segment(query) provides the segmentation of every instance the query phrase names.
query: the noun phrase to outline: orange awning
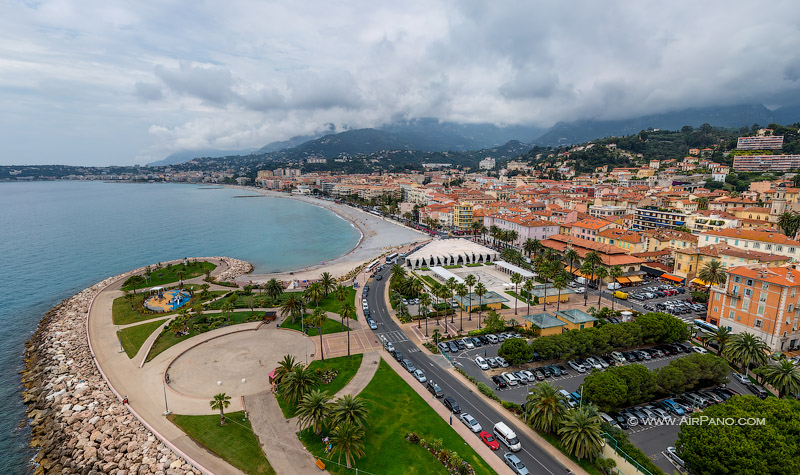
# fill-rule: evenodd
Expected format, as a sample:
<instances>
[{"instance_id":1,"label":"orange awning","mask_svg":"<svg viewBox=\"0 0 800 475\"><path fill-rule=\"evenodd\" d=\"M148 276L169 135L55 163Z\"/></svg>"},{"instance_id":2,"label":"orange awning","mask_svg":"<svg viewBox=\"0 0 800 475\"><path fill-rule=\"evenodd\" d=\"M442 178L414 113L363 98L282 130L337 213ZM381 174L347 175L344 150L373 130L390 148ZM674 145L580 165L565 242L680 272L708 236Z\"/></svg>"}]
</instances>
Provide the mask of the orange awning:
<instances>
[{"instance_id":1,"label":"orange awning","mask_svg":"<svg viewBox=\"0 0 800 475\"><path fill-rule=\"evenodd\" d=\"M636 275L633 275L628 277L631 283L635 283L642 282L643 280L640 276Z\"/></svg>"},{"instance_id":2,"label":"orange awning","mask_svg":"<svg viewBox=\"0 0 800 475\"><path fill-rule=\"evenodd\" d=\"M684 279L683 278L668 274L664 273L659 277L669 280L680 283L684 281Z\"/></svg>"},{"instance_id":3,"label":"orange awning","mask_svg":"<svg viewBox=\"0 0 800 475\"><path fill-rule=\"evenodd\" d=\"M622 276L616 278L617 282L621 284L627 284L631 282L629 278Z\"/></svg>"}]
</instances>

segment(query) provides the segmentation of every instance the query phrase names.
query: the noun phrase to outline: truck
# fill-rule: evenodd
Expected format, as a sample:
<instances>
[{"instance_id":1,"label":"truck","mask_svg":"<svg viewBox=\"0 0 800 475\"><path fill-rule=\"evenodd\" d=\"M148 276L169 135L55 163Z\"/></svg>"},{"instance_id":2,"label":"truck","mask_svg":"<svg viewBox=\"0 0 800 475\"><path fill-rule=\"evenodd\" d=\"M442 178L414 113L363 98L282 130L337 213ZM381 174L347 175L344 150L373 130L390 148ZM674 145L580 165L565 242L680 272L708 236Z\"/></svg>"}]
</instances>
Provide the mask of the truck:
<instances>
[{"instance_id":1,"label":"truck","mask_svg":"<svg viewBox=\"0 0 800 475\"><path fill-rule=\"evenodd\" d=\"M584 277L578 276L575 280L578 284L586 286L585 285L589 282L587 281L589 280Z\"/></svg>"}]
</instances>

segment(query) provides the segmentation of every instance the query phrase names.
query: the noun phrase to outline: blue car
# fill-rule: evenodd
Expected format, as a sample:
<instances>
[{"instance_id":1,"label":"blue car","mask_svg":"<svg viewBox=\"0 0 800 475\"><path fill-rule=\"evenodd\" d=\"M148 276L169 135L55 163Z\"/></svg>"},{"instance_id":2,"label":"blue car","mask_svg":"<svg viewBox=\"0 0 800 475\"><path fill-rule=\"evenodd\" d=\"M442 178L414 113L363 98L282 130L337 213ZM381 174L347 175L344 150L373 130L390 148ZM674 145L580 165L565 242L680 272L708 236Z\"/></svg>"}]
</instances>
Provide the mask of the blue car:
<instances>
[{"instance_id":1,"label":"blue car","mask_svg":"<svg viewBox=\"0 0 800 475\"><path fill-rule=\"evenodd\" d=\"M581 399L581 396L579 392L576 391L571 393L570 394L576 403L580 403Z\"/></svg>"},{"instance_id":2,"label":"blue car","mask_svg":"<svg viewBox=\"0 0 800 475\"><path fill-rule=\"evenodd\" d=\"M671 399L667 399L663 401L663 405L671 412L676 415L681 416L685 413L682 407L672 400Z\"/></svg>"}]
</instances>

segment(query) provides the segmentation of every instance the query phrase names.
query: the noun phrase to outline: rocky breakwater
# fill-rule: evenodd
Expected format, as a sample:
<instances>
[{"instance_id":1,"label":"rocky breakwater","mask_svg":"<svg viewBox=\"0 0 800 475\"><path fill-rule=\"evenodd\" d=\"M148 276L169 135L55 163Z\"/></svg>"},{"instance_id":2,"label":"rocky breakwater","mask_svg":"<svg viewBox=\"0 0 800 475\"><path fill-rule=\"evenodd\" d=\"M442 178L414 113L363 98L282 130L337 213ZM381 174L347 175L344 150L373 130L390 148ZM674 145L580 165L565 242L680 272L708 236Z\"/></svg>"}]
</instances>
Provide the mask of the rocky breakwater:
<instances>
[{"instance_id":1,"label":"rocky breakwater","mask_svg":"<svg viewBox=\"0 0 800 475\"><path fill-rule=\"evenodd\" d=\"M215 258L225 262L228 267L222 271L219 275L215 276L216 281L221 282L235 282L236 278L244 274L250 273L255 269L251 263L242 260L224 257Z\"/></svg>"},{"instance_id":2,"label":"rocky breakwater","mask_svg":"<svg viewBox=\"0 0 800 475\"><path fill-rule=\"evenodd\" d=\"M39 451L33 460L37 473L107 473L119 475L144 474L172 474L201 473L164 444L133 415L108 385L95 364L86 333L86 318L92 299L110 283L145 270L141 268L103 281L65 300L47 312L33 336L26 344L25 369L22 373L23 393L32 434L30 444ZM226 271L246 269L249 263L228 259L232 265Z\"/></svg>"}]
</instances>

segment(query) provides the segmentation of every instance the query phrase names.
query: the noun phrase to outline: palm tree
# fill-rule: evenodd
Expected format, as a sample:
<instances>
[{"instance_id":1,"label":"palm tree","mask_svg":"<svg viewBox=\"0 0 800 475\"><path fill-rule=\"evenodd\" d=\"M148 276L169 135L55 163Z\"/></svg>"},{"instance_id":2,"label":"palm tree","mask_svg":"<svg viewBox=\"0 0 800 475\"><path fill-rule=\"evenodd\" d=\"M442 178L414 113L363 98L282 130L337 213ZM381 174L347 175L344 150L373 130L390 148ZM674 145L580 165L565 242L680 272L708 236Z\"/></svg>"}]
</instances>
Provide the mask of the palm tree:
<instances>
[{"instance_id":1,"label":"palm tree","mask_svg":"<svg viewBox=\"0 0 800 475\"><path fill-rule=\"evenodd\" d=\"M410 293L416 297L420 297L419 296L424 289L424 285L422 281L419 279L412 279L409 287Z\"/></svg>"},{"instance_id":2,"label":"palm tree","mask_svg":"<svg viewBox=\"0 0 800 475\"><path fill-rule=\"evenodd\" d=\"M176 272L176 276L179 278L180 282L180 287L182 290L183 286L183 279L186 275L186 271L182 269L181 269Z\"/></svg>"},{"instance_id":3,"label":"palm tree","mask_svg":"<svg viewBox=\"0 0 800 475\"><path fill-rule=\"evenodd\" d=\"M340 313L340 315L342 322L343 327L345 319L354 319L356 315L356 311L354 305L348 302L343 304ZM348 323L347 328L347 337L348 355L348 359L350 356L350 339L349 335L350 331L350 326Z\"/></svg>"},{"instance_id":4,"label":"palm tree","mask_svg":"<svg viewBox=\"0 0 800 475\"><path fill-rule=\"evenodd\" d=\"M746 376L748 372L751 363L761 366L767 363L767 357L766 352L768 347L764 341L758 337L747 332L732 335L726 347L726 354L732 359L738 362L744 367Z\"/></svg>"},{"instance_id":5,"label":"palm tree","mask_svg":"<svg viewBox=\"0 0 800 475\"><path fill-rule=\"evenodd\" d=\"M469 291L468 321L471 321L471 307L472 291L472 287L476 284L477 278L472 274L468 274L464 279Z\"/></svg>"},{"instance_id":6,"label":"palm tree","mask_svg":"<svg viewBox=\"0 0 800 475\"><path fill-rule=\"evenodd\" d=\"M556 387L547 382L543 382L535 385L526 398L526 404L525 421L530 425L536 429L548 433L552 433L557 430L561 417L565 408L563 396L558 393L560 387Z\"/></svg>"},{"instance_id":7,"label":"palm tree","mask_svg":"<svg viewBox=\"0 0 800 475\"><path fill-rule=\"evenodd\" d=\"M398 276L402 277L406 277L406 272L405 270L402 266L398 264L394 264L391 269L391 273L393 278Z\"/></svg>"},{"instance_id":8,"label":"palm tree","mask_svg":"<svg viewBox=\"0 0 800 475\"><path fill-rule=\"evenodd\" d=\"M602 265L602 259L600 255L594 251L590 251L592 252L587 253L584 259L584 263L588 262L592 270L589 274L595 274L594 270L598 267Z\"/></svg>"},{"instance_id":9,"label":"palm tree","mask_svg":"<svg viewBox=\"0 0 800 475\"><path fill-rule=\"evenodd\" d=\"M603 444L602 438L601 419L594 409L587 405L570 409L565 413L561 420L561 426L558 431L562 443L569 453L575 456L579 459L585 459L594 460L600 452Z\"/></svg>"},{"instance_id":10,"label":"palm tree","mask_svg":"<svg viewBox=\"0 0 800 475\"><path fill-rule=\"evenodd\" d=\"M762 381L770 385L778 391L779 397L783 397L788 394L800 394L800 372L796 364L791 361L786 359L782 359L775 365L768 365L754 370L754 372L762 377Z\"/></svg>"},{"instance_id":11,"label":"palm tree","mask_svg":"<svg viewBox=\"0 0 800 475\"><path fill-rule=\"evenodd\" d=\"M575 269L574 266L576 262L579 262L580 258L579 254L572 247L568 247L564 255L565 260L568 262L571 270L574 274Z\"/></svg>"},{"instance_id":12,"label":"palm tree","mask_svg":"<svg viewBox=\"0 0 800 475\"><path fill-rule=\"evenodd\" d=\"M449 297L452 301L454 295L454 291L457 285L454 277L450 277L447 281L445 285L449 293ZM451 324L454 323L454 311L451 317Z\"/></svg>"},{"instance_id":13,"label":"palm tree","mask_svg":"<svg viewBox=\"0 0 800 475\"><path fill-rule=\"evenodd\" d=\"M481 328L482 304L482 296L486 294L487 290L483 283L479 282L475 288L475 293L479 298L479 303L478 328Z\"/></svg>"},{"instance_id":14,"label":"palm tree","mask_svg":"<svg viewBox=\"0 0 800 475\"><path fill-rule=\"evenodd\" d=\"M330 292L336 288L336 282L329 272L324 272L321 277L319 282L324 292L324 295L327 297Z\"/></svg>"},{"instance_id":15,"label":"palm tree","mask_svg":"<svg viewBox=\"0 0 800 475\"><path fill-rule=\"evenodd\" d=\"M598 284L598 307L600 307L603 289L603 280L608 277L609 273L608 267L604 266L599 266L595 271L595 275L597 276Z\"/></svg>"},{"instance_id":16,"label":"palm tree","mask_svg":"<svg viewBox=\"0 0 800 475\"><path fill-rule=\"evenodd\" d=\"M537 272L541 278L544 282L544 294L542 299L543 303L543 311L546 311L547 299L547 286L548 280L552 275L553 271L553 267L551 262L545 259L541 259L537 267Z\"/></svg>"},{"instance_id":17,"label":"palm tree","mask_svg":"<svg viewBox=\"0 0 800 475\"><path fill-rule=\"evenodd\" d=\"M317 389L315 389L304 395L299 404L296 415L299 416L299 421L302 429L312 427L316 435L321 434L323 427L328 420L331 410L329 403L330 397L327 392Z\"/></svg>"},{"instance_id":18,"label":"palm tree","mask_svg":"<svg viewBox=\"0 0 800 475\"><path fill-rule=\"evenodd\" d=\"M280 308L280 312L282 317L286 317L291 316L292 322L293 324L297 318L301 317L304 309L304 304L301 298L296 295L296 293L292 293L282 304Z\"/></svg>"},{"instance_id":19,"label":"palm tree","mask_svg":"<svg viewBox=\"0 0 800 475\"><path fill-rule=\"evenodd\" d=\"M296 360L293 355L287 354L278 364L275 374L275 381L279 383L283 376L292 371L296 365Z\"/></svg>"},{"instance_id":20,"label":"palm tree","mask_svg":"<svg viewBox=\"0 0 800 475\"><path fill-rule=\"evenodd\" d=\"M784 212L779 218L777 222L778 226L783 230L784 234L790 238L794 238L800 228L800 214L793 212Z\"/></svg>"},{"instance_id":21,"label":"palm tree","mask_svg":"<svg viewBox=\"0 0 800 475\"><path fill-rule=\"evenodd\" d=\"M705 263L698 273L699 278L707 283L707 289L714 285L720 285L726 283L726 276L725 269L721 262L713 259L712 261Z\"/></svg>"},{"instance_id":22,"label":"palm tree","mask_svg":"<svg viewBox=\"0 0 800 475\"><path fill-rule=\"evenodd\" d=\"M623 275L623 271L621 267L617 265L611 267L608 271L608 276L611 278L612 282L616 281L617 279ZM613 298L611 299L612 303L612 310L613 312L615 302Z\"/></svg>"},{"instance_id":23,"label":"palm tree","mask_svg":"<svg viewBox=\"0 0 800 475\"><path fill-rule=\"evenodd\" d=\"M307 321L309 325L318 329L319 336L320 340L320 352L321 360L324 361L324 356L323 343L322 334L323 336L322 326L326 323L327 319L327 314L325 310L317 306L309 317L307 317Z\"/></svg>"},{"instance_id":24,"label":"palm tree","mask_svg":"<svg viewBox=\"0 0 800 475\"><path fill-rule=\"evenodd\" d=\"M427 310L431 303L431 299L429 293L423 293L420 297L419 311L422 315L426 322L426 335L427 333ZM421 319L418 319L418 328L421 328Z\"/></svg>"},{"instance_id":25,"label":"palm tree","mask_svg":"<svg viewBox=\"0 0 800 475\"><path fill-rule=\"evenodd\" d=\"M306 394L314 388L318 386L319 381L314 372L301 364L296 364L292 371L286 374L282 379L283 388L281 392L284 400L290 403L295 403L300 400Z\"/></svg>"},{"instance_id":26,"label":"palm tree","mask_svg":"<svg viewBox=\"0 0 800 475\"><path fill-rule=\"evenodd\" d=\"M493 239L493 246L495 246L496 248L497 239L501 230L495 225L491 225L489 228L489 233L490 235Z\"/></svg>"},{"instance_id":27,"label":"palm tree","mask_svg":"<svg viewBox=\"0 0 800 475\"><path fill-rule=\"evenodd\" d=\"M346 461L346 468L351 468L352 462L357 458L365 456L363 439L365 431L362 427L349 423L345 423L337 426L333 431L330 437L330 441L332 445L332 453L338 454L338 461L344 454Z\"/></svg>"},{"instance_id":28,"label":"palm tree","mask_svg":"<svg viewBox=\"0 0 800 475\"><path fill-rule=\"evenodd\" d=\"M557 311L561 310L560 309L560 299L562 290L566 288L569 281L569 277L564 269L559 269L557 273L553 277L553 287L558 290Z\"/></svg>"},{"instance_id":29,"label":"palm tree","mask_svg":"<svg viewBox=\"0 0 800 475\"><path fill-rule=\"evenodd\" d=\"M522 247L523 251L527 254L528 258L531 258L531 256L534 250L534 239L528 238L523 242Z\"/></svg>"},{"instance_id":30,"label":"palm tree","mask_svg":"<svg viewBox=\"0 0 800 475\"><path fill-rule=\"evenodd\" d=\"M435 289L437 293L437 297L447 302L447 298L452 295L451 294L446 285L440 285ZM446 322L446 317L447 313L451 306L447 305L445 309L445 324ZM437 327L439 324L439 310L437 307Z\"/></svg>"},{"instance_id":31,"label":"palm tree","mask_svg":"<svg viewBox=\"0 0 800 475\"><path fill-rule=\"evenodd\" d=\"M523 291L527 292L527 299L526 297L528 307L527 314L530 315L530 309L531 301L533 297L532 292L535 286L533 279L527 279L523 285Z\"/></svg>"},{"instance_id":32,"label":"palm tree","mask_svg":"<svg viewBox=\"0 0 800 475\"><path fill-rule=\"evenodd\" d=\"M465 284L459 283L456 287L455 292L460 298L460 305L459 303L460 311L460 330L458 331L463 331L463 298L468 294L468 290Z\"/></svg>"},{"instance_id":33,"label":"palm tree","mask_svg":"<svg viewBox=\"0 0 800 475\"><path fill-rule=\"evenodd\" d=\"M271 300L273 302L278 299L283 292L283 288L281 284L277 280L273 278L268 281L265 285L264 290L267 295Z\"/></svg>"},{"instance_id":34,"label":"palm tree","mask_svg":"<svg viewBox=\"0 0 800 475\"><path fill-rule=\"evenodd\" d=\"M215 395L213 399L209 403L212 410L219 410L220 414L220 425L225 425L225 420L224 409L228 408L230 404L231 397L226 395L225 393L220 393Z\"/></svg>"},{"instance_id":35,"label":"palm tree","mask_svg":"<svg viewBox=\"0 0 800 475\"><path fill-rule=\"evenodd\" d=\"M344 423L350 423L359 426L364 427L369 413L364 400L360 396L345 395L337 399L331 408L330 417L330 422L332 427L340 425Z\"/></svg>"},{"instance_id":36,"label":"palm tree","mask_svg":"<svg viewBox=\"0 0 800 475\"><path fill-rule=\"evenodd\" d=\"M229 321L232 313L234 309L234 304L229 299L222 304L221 309L221 313L226 320Z\"/></svg>"},{"instance_id":37,"label":"palm tree","mask_svg":"<svg viewBox=\"0 0 800 475\"><path fill-rule=\"evenodd\" d=\"M585 277L586 281L587 282L593 279L594 275L594 267L588 262L584 261L579 270L582 275L588 277ZM584 305L588 305L588 287L584 293Z\"/></svg>"},{"instance_id":38,"label":"palm tree","mask_svg":"<svg viewBox=\"0 0 800 475\"><path fill-rule=\"evenodd\" d=\"M486 240L486 236L485 236L488 231L488 229L483 225L481 225L481 227L479 231L482 236L482 240L485 244Z\"/></svg>"},{"instance_id":39,"label":"palm tree","mask_svg":"<svg viewBox=\"0 0 800 475\"><path fill-rule=\"evenodd\" d=\"M725 345L729 342L732 336L731 329L728 327L720 327L715 331L714 331L708 340L710 344L710 342L716 342L718 346L718 355L721 356L724 350Z\"/></svg>"},{"instance_id":40,"label":"palm tree","mask_svg":"<svg viewBox=\"0 0 800 475\"><path fill-rule=\"evenodd\" d=\"M521 274L515 272L511 276L511 281L515 286L515 293L518 297L519 293L518 292L518 287L520 283L521 283L523 279L521 275ZM517 303L518 301L516 297L514 300L515 300L514 314L517 315Z\"/></svg>"},{"instance_id":41,"label":"palm tree","mask_svg":"<svg viewBox=\"0 0 800 475\"><path fill-rule=\"evenodd\" d=\"M517 241L519 237L519 233L515 230L508 230L505 236L506 240L506 242L510 243L511 246L514 246L514 242L516 242Z\"/></svg>"},{"instance_id":42,"label":"palm tree","mask_svg":"<svg viewBox=\"0 0 800 475\"><path fill-rule=\"evenodd\" d=\"M314 307L318 306L318 302L325 296L325 293L322 284L319 282L312 282L306 289L303 293L303 296L306 300L314 302Z\"/></svg>"}]
</instances>

